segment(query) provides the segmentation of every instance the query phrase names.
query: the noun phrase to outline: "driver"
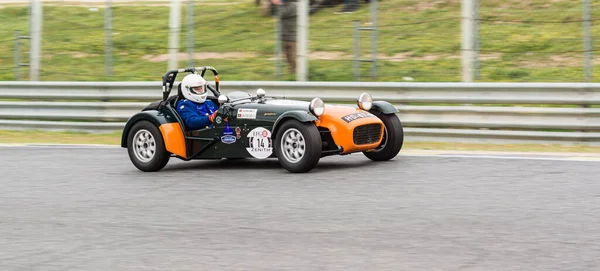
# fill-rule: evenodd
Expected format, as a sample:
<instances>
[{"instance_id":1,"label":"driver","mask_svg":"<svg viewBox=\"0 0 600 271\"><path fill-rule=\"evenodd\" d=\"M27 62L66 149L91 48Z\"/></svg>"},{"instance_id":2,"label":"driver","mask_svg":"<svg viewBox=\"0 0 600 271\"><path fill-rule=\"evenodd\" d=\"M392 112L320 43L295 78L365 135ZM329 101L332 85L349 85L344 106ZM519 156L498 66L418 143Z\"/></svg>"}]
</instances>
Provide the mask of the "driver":
<instances>
[{"instance_id":1,"label":"driver","mask_svg":"<svg viewBox=\"0 0 600 271\"><path fill-rule=\"evenodd\" d=\"M203 77L197 74L190 74L185 76L181 83L181 90L185 99L178 101L176 106L176 110L183 120L188 129L193 130L202 129L206 127L211 127L217 114L218 106L210 100L206 99L208 95L207 82Z\"/></svg>"}]
</instances>

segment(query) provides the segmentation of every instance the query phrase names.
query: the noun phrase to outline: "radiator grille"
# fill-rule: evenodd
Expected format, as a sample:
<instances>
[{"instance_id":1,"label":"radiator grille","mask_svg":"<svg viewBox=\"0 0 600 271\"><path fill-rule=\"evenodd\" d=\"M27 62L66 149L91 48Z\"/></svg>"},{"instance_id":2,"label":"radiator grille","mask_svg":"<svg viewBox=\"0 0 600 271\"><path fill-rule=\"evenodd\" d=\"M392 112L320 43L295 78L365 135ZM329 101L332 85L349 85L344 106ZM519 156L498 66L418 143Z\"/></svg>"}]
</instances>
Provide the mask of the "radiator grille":
<instances>
[{"instance_id":1,"label":"radiator grille","mask_svg":"<svg viewBox=\"0 0 600 271\"><path fill-rule=\"evenodd\" d=\"M365 124L367 125L362 125L355 128L353 132L353 138L354 144L358 145L371 144L376 142L380 139L381 133L381 124Z\"/></svg>"}]
</instances>

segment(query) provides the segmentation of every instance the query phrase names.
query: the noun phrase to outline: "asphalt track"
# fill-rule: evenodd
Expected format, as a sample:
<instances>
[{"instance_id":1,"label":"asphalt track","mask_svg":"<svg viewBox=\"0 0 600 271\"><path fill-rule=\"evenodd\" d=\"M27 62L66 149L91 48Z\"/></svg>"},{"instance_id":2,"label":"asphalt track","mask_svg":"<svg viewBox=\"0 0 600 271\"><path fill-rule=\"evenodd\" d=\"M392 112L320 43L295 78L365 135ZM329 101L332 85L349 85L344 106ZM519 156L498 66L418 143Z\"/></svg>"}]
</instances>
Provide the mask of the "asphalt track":
<instances>
[{"instance_id":1,"label":"asphalt track","mask_svg":"<svg viewBox=\"0 0 600 271\"><path fill-rule=\"evenodd\" d=\"M416 155L402 154L388 163L373 163L360 154L324 158L316 169L307 174L290 174L280 168L276 161L199 161L185 162L173 159L163 172L144 174L131 165L124 149L92 147L0 147L0 270L344 270L600 270L600 160L572 157L561 158L503 157L460 155Z\"/></svg>"}]
</instances>

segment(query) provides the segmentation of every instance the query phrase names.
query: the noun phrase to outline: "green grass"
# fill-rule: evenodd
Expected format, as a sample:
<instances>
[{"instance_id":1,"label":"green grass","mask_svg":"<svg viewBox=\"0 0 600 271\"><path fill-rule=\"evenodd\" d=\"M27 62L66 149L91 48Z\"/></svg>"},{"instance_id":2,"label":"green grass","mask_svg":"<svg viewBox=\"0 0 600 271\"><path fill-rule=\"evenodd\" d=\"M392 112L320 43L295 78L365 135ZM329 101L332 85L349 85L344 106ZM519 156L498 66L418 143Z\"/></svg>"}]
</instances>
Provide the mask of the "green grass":
<instances>
[{"instance_id":1,"label":"green grass","mask_svg":"<svg viewBox=\"0 0 600 271\"><path fill-rule=\"evenodd\" d=\"M0 130L0 143L8 144L27 143L41 143L64 144L96 144L119 145L120 143L121 132L96 134L80 132L57 132L33 130L23 131Z\"/></svg>"},{"instance_id":2,"label":"green grass","mask_svg":"<svg viewBox=\"0 0 600 271\"><path fill-rule=\"evenodd\" d=\"M144 6L119 6L113 8L113 45L114 77L104 74L104 9L93 12L86 7L44 6L42 80L105 81L157 81L167 68L167 61L149 62L148 57L168 53L168 7ZM482 1L480 11L481 69L478 81L497 82L580 82L584 81L582 32L581 25L581 1L555 1L543 0L521 1L496 1ZM405 76L421 82L448 82L461 80L460 54L461 50L461 1L453 0L440 1L386 0L379 3L379 33L378 52L382 58L393 58L393 60L380 59L378 65L378 78L369 78L370 63L361 64L362 81L402 81ZM276 80L273 57L275 43L274 18L261 16L253 0L228 1L231 5L196 5L196 10L194 51L200 53L224 53L231 52L251 54L245 58L224 58L214 57L195 60L195 65L212 65L220 71L222 80ZM310 59L309 81L352 81L353 20L359 20L364 27L369 21L369 7L364 6L354 14L337 15L332 13L342 6L322 10L310 17L309 51L325 53L342 52L346 58ZM3 23L0 42L0 80L15 80L14 63L14 31L19 30L24 36L28 32L28 7L7 7L0 10L0 19ZM186 4L182 4L182 29L180 39L180 52L186 53ZM363 31L361 43L362 57L368 57L370 48L370 32ZM592 40L600 36L600 28L597 23L592 23ZM593 3L592 19L600 17L600 3ZM23 40L22 57L26 63L29 40ZM600 69L592 68L594 81L600 81ZM21 79L27 79L28 71L26 67L21 70ZM294 75L287 75L279 80L294 80ZM179 66L188 66L188 61L179 61Z\"/></svg>"},{"instance_id":3,"label":"green grass","mask_svg":"<svg viewBox=\"0 0 600 271\"><path fill-rule=\"evenodd\" d=\"M54 144L95 144L120 145L121 136L121 132L94 134L79 132L59 132L37 131L33 130L27 131L20 131L0 130L0 143L5 144L37 143ZM539 144L485 144L463 143L420 142L405 142L403 150L445 150L468 151L507 151L530 152L570 152L593 153L600 153L600 147L577 145L561 145Z\"/></svg>"}]
</instances>

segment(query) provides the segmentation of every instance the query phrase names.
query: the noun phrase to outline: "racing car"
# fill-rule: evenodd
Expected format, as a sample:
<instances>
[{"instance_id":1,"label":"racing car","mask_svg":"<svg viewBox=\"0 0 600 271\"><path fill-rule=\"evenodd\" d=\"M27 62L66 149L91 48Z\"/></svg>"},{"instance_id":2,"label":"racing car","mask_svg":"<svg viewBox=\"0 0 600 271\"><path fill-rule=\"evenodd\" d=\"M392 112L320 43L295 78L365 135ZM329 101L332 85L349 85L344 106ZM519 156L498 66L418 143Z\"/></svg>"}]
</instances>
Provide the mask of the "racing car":
<instances>
[{"instance_id":1,"label":"racing car","mask_svg":"<svg viewBox=\"0 0 600 271\"><path fill-rule=\"evenodd\" d=\"M291 173L303 173L312 170L318 163L321 158L332 155L344 155L361 152L368 158L374 161L385 161L394 158L401 150L404 139L402 123L397 115L398 109L387 101L373 101L369 93L362 93L357 99L357 106L325 104L318 96L309 101L294 100L266 95L266 91L258 88L255 95L241 91L234 91L225 95L221 93L218 70L210 66L168 70L162 78L162 99L151 103L128 119L124 127L121 140L121 147L126 148L130 159L134 166L145 172L159 171L165 167L172 156L185 161L197 159L262 159L277 158L280 165ZM181 82L176 95L170 95L178 74L183 73L199 74L204 78L206 71L211 71L214 76L214 84L208 84L207 88L212 92L207 98L219 105L217 114L211 126L196 130L188 129L175 109L178 100L184 99L181 90Z\"/></svg>"}]
</instances>

